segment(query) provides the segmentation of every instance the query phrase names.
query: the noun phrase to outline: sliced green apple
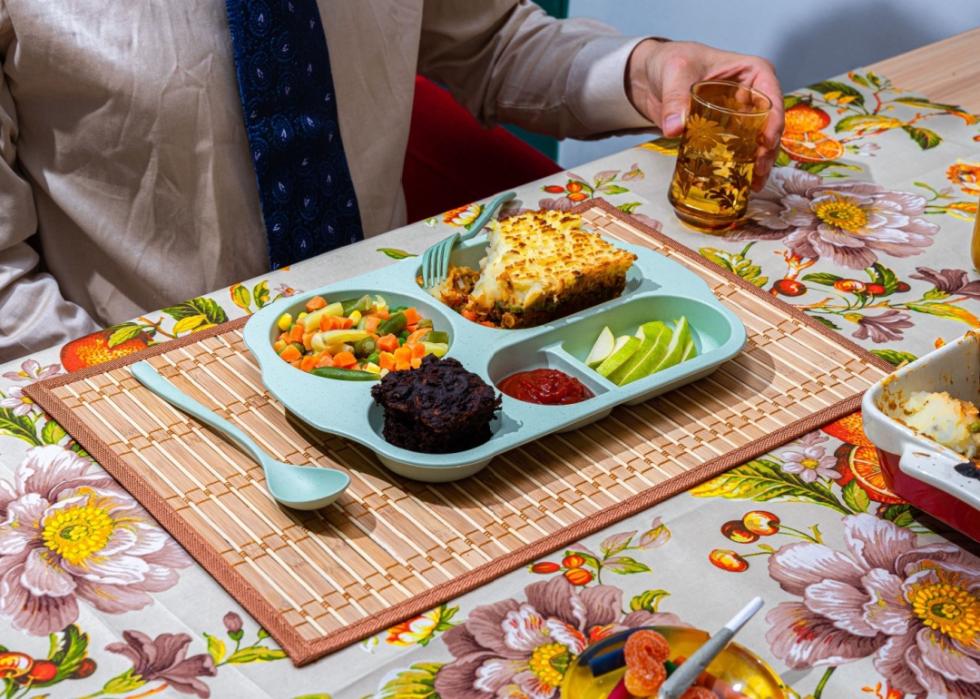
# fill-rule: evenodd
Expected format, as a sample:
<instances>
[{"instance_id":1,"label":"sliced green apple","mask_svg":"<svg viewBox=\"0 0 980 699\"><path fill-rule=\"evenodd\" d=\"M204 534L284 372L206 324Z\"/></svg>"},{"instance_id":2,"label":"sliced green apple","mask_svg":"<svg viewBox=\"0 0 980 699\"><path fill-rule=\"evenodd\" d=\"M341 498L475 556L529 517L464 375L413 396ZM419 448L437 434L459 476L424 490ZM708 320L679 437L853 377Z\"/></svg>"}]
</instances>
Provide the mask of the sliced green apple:
<instances>
[{"instance_id":1,"label":"sliced green apple","mask_svg":"<svg viewBox=\"0 0 980 699\"><path fill-rule=\"evenodd\" d=\"M649 375L664 357L671 342L672 332L665 324L659 321L654 321L641 325L645 337L640 346L629 360L609 376L610 380L621 386Z\"/></svg>"},{"instance_id":2,"label":"sliced green apple","mask_svg":"<svg viewBox=\"0 0 980 699\"><path fill-rule=\"evenodd\" d=\"M596 367L596 371L602 376L607 377L619 368L632 357L642 344L638 338L629 336L622 336L615 341L613 352Z\"/></svg>"},{"instance_id":3,"label":"sliced green apple","mask_svg":"<svg viewBox=\"0 0 980 699\"><path fill-rule=\"evenodd\" d=\"M684 355L688 348L688 344L693 344L691 336L690 327L685 317L681 317L675 324L670 343L667 348L666 352L657 365L655 365L650 373L656 373L680 363L684 359Z\"/></svg>"},{"instance_id":4,"label":"sliced green apple","mask_svg":"<svg viewBox=\"0 0 980 699\"><path fill-rule=\"evenodd\" d=\"M616 342L616 338L608 326L603 328L586 358L585 362L588 366L594 368L600 364L613 353Z\"/></svg>"}]
</instances>

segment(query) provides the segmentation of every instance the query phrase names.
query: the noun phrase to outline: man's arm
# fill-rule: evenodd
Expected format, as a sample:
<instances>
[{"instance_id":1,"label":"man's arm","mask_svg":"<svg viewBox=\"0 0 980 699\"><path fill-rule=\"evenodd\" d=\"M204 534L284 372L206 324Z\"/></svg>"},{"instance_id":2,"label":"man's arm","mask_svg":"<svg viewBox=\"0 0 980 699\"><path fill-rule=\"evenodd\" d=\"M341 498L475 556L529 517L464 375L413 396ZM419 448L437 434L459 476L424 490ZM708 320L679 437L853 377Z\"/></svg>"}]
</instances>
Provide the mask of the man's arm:
<instances>
[{"instance_id":1,"label":"man's arm","mask_svg":"<svg viewBox=\"0 0 980 699\"><path fill-rule=\"evenodd\" d=\"M0 3L0 363L72 338L96 329L96 325L80 307L63 299L56 281L50 275L32 272L39 264L38 254L24 241L37 231L37 218L30 186L14 169L18 128L14 103L2 71L2 64L14 40L12 30L4 8Z\"/></svg>"},{"instance_id":2,"label":"man's arm","mask_svg":"<svg viewBox=\"0 0 980 699\"><path fill-rule=\"evenodd\" d=\"M643 37L624 37L608 26L588 19L554 20L529 0L429 0L425 1L418 72L445 85L459 102L485 124L510 123L558 137L591 137L654 127L629 101L624 79L629 56Z\"/></svg>"},{"instance_id":3,"label":"man's arm","mask_svg":"<svg viewBox=\"0 0 980 699\"><path fill-rule=\"evenodd\" d=\"M560 137L592 137L660 127L667 137L680 135L688 106L690 86L700 80L725 78L751 85L769 96L773 106L757 156L754 186L760 188L771 170L783 125L782 94L772 66L761 58L722 51L698 43L623 37L606 25L586 19L555 20L528 0L426 0L419 60L419 72L447 85L456 98L484 123L507 122Z\"/></svg>"}]
</instances>

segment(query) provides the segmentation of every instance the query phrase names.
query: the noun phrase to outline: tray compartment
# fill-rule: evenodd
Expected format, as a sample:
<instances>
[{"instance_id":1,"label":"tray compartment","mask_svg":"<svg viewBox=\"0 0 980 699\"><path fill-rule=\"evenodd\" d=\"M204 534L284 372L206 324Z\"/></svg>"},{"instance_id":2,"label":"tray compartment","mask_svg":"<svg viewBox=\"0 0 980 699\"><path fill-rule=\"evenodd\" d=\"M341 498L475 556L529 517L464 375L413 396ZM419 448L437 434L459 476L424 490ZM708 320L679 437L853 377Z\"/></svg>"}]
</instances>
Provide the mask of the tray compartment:
<instances>
[{"instance_id":1,"label":"tray compartment","mask_svg":"<svg viewBox=\"0 0 980 699\"><path fill-rule=\"evenodd\" d=\"M515 373L544 368L559 370L580 381L594 393L594 397L572 405L582 405L607 392L614 385L561 351L553 342L549 344L549 333L533 338L529 338L520 344L494 353L488 365L487 372L495 388L499 382ZM526 405L534 405L546 409L554 409L568 406L541 405L518 400L504 394L504 400L511 400Z\"/></svg>"},{"instance_id":2,"label":"tray compartment","mask_svg":"<svg viewBox=\"0 0 980 699\"><path fill-rule=\"evenodd\" d=\"M442 482L460 479L477 472L484 467L498 450L497 443L506 441L523 427L523 421L514 417L507 409L506 401L508 397L504 395L504 405L490 424L491 436L489 440L468 450L446 454L432 454L405 449L389 443L383 436L384 415L383 408L372 400L367 409L366 421L373 433L371 441L386 445L384 449L376 449L376 454L385 465L399 475L412 479L429 482ZM451 457L452 461L443 467L439 463L440 457ZM429 461L428 465L421 468L417 465L419 461Z\"/></svg>"},{"instance_id":3,"label":"tray compartment","mask_svg":"<svg viewBox=\"0 0 980 699\"><path fill-rule=\"evenodd\" d=\"M683 315L688 319L699 358L727 344L732 338L733 329L730 323L714 304L694 298L662 294L647 295L629 300L616 307L592 315L557 331L555 335L562 336L561 347L584 366L584 361L603 327L608 326L616 337L634 334L641 324L652 321L661 321L671 325ZM586 368L597 376L594 371Z\"/></svg>"},{"instance_id":4,"label":"tray compartment","mask_svg":"<svg viewBox=\"0 0 980 699\"><path fill-rule=\"evenodd\" d=\"M562 320L588 313L598 307L618 303L629 296L639 291L653 291L661 288L659 284L651 279L645 278L639 267L635 262L627 272L625 287L622 293L613 299L596 304L586 309L574 312L555 320ZM487 243L483 238L479 240L458 246L453 252L450 258L450 268L454 267L463 266L478 270L481 262L485 255ZM503 328L492 328L492 330L511 332L518 332L544 326L534 326L530 328L511 329ZM442 301L433 297L420 287L420 291L430 297L437 303L449 309ZM631 246L625 245L618 241L612 241L618 247L629 250ZM421 266L416 266L415 271L415 277L419 278L421 274Z\"/></svg>"},{"instance_id":5,"label":"tray compartment","mask_svg":"<svg viewBox=\"0 0 980 699\"><path fill-rule=\"evenodd\" d=\"M323 295L329 303L359 299L366 294L383 297L391 308L401 306L417 308L422 316L432 320L434 330L447 333L449 348L448 353L451 357L456 333L454 329L454 322L450 318L450 314L444 306L425 294L414 296L395 291L362 289L340 289L326 291L320 290L289 299L289 305L277 306L276 320L284 312L289 312L295 318L299 312L305 311L306 302L314 296ZM339 384L355 384L366 387L374 384L368 381L359 382L346 381L316 376L281 362L286 366L305 379L318 382L310 386L322 386L324 382ZM270 350L280 331L274 321L268 330Z\"/></svg>"}]
</instances>

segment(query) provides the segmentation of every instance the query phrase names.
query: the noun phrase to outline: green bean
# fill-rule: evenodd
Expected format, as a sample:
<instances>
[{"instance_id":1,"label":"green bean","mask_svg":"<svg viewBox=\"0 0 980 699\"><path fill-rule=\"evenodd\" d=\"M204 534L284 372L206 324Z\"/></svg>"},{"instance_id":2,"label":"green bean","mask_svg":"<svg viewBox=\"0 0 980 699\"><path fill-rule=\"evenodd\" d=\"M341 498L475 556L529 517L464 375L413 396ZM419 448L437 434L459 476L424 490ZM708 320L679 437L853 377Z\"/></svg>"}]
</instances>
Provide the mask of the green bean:
<instances>
[{"instance_id":1,"label":"green bean","mask_svg":"<svg viewBox=\"0 0 980 699\"><path fill-rule=\"evenodd\" d=\"M373 301L370 295L365 295L356 300L350 300L342 302L343 312L343 316L348 316L355 311L363 313L370 311L373 306Z\"/></svg>"},{"instance_id":2,"label":"green bean","mask_svg":"<svg viewBox=\"0 0 980 699\"><path fill-rule=\"evenodd\" d=\"M378 329L378 334L382 336L389 334L398 334L402 332L407 325L407 320L405 314L401 312L395 312L388 319L381 323Z\"/></svg>"},{"instance_id":3,"label":"green bean","mask_svg":"<svg viewBox=\"0 0 980 699\"><path fill-rule=\"evenodd\" d=\"M356 343L354 352L357 357L365 357L374 352L376 345L373 339L369 338L365 338Z\"/></svg>"},{"instance_id":4,"label":"green bean","mask_svg":"<svg viewBox=\"0 0 980 699\"><path fill-rule=\"evenodd\" d=\"M441 331L432 331L425 336L425 341L432 343L443 343L448 344L449 340L448 333Z\"/></svg>"},{"instance_id":5,"label":"green bean","mask_svg":"<svg viewBox=\"0 0 980 699\"><path fill-rule=\"evenodd\" d=\"M313 369L311 373L317 376L333 379L357 381L373 381L381 378L376 374L370 372L332 367L319 367Z\"/></svg>"}]
</instances>

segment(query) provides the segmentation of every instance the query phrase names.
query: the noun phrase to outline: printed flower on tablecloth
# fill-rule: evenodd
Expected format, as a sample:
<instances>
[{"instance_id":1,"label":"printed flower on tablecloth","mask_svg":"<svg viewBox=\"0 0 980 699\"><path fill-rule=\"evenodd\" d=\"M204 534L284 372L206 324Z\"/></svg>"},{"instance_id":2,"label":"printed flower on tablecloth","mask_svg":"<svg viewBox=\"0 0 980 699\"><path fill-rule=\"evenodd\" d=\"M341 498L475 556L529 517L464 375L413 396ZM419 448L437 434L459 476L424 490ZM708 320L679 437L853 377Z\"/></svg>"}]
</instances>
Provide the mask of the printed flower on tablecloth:
<instances>
[{"instance_id":1,"label":"printed flower on tablecloth","mask_svg":"<svg viewBox=\"0 0 980 699\"><path fill-rule=\"evenodd\" d=\"M827 454L825 448L821 445L827 438L819 433L810 433L798 440L797 444L790 448L782 450L778 454L783 461L782 470L788 473L798 475L803 482L812 483L819 478L838 479L841 475L836 468L836 456Z\"/></svg>"},{"instance_id":2,"label":"printed flower on tablecloth","mask_svg":"<svg viewBox=\"0 0 980 699\"><path fill-rule=\"evenodd\" d=\"M46 379L61 373L61 368L56 364L43 366L34 359L29 359L22 362L21 367L19 371L9 371L2 374L2 377L11 381L31 383L41 380Z\"/></svg>"},{"instance_id":3,"label":"printed flower on tablecloth","mask_svg":"<svg viewBox=\"0 0 980 699\"><path fill-rule=\"evenodd\" d=\"M938 297L944 297L952 295L961 295L980 300L980 279L970 280L967 271L959 269L943 269L938 271L927 267L916 267L916 274L910 274L910 278L932 283L939 294L933 294Z\"/></svg>"},{"instance_id":4,"label":"printed flower on tablecloth","mask_svg":"<svg viewBox=\"0 0 980 699\"><path fill-rule=\"evenodd\" d=\"M565 672L573 660L591 643L621 629L651 624L680 625L679 619L674 614L637 611L622 615L622 590L606 585L578 589L562 577L556 577L544 582L533 583L525 588L526 602L511 599L475 608L465 623L446 632L442 637L454 659L439 670L434 684L439 696L457 699L493 699L497 697L522 696L531 699L549 699L555 696Z\"/></svg>"},{"instance_id":5,"label":"printed flower on tablecloth","mask_svg":"<svg viewBox=\"0 0 980 699\"><path fill-rule=\"evenodd\" d=\"M387 644L404 647L418 646L426 646L440 633L457 626L452 620L459 610L458 606L441 605L436 608L406 620L390 628L383 634ZM369 645L361 645L370 651Z\"/></svg>"},{"instance_id":6,"label":"printed flower on tablecloth","mask_svg":"<svg viewBox=\"0 0 980 699\"><path fill-rule=\"evenodd\" d=\"M874 342L879 343L890 341L895 341L903 339L902 331L913 327L914 323L910 321L911 315L891 309L877 315L845 314L845 318L854 320L860 327L852 334L855 338L864 340L869 339Z\"/></svg>"},{"instance_id":7,"label":"printed flower on tablecloth","mask_svg":"<svg viewBox=\"0 0 980 699\"><path fill-rule=\"evenodd\" d=\"M893 689L915 696L933 695L957 699L973 698L980 683L980 560L951 543L939 542L921 545L914 533L872 515L860 514L843 518L846 550L836 550L824 544L796 543L781 547L769 560L769 574L786 592L801 597L801 601L782 602L766 616L771 626L766 637L773 653L794 670L821 665L837 665L873 655L873 664Z\"/></svg>"},{"instance_id":8,"label":"printed flower on tablecloth","mask_svg":"<svg viewBox=\"0 0 980 699\"><path fill-rule=\"evenodd\" d=\"M13 483L0 480L0 588L0 611L17 627L37 636L61 630L78 619L78 598L104 612L119 613L146 607L152 600L149 593L167 590L178 581L176 569L191 565L186 555L136 502L108 474L95 469L93 463L60 446L33 447L18 468Z\"/></svg>"},{"instance_id":9,"label":"printed flower on tablecloth","mask_svg":"<svg viewBox=\"0 0 980 699\"><path fill-rule=\"evenodd\" d=\"M12 386L5 397L0 397L0 408L5 408L9 410L16 416L24 416L34 412L40 412L39 408L28 396L24 394L21 386Z\"/></svg>"},{"instance_id":10,"label":"printed flower on tablecloth","mask_svg":"<svg viewBox=\"0 0 980 699\"><path fill-rule=\"evenodd\" d=\"M827 258L842 266L854 269L863 269L873 266L881 254L908 258L931 245L940 227L921 218L927 200L917 194L887 190L871 182L836 182L826 185L821 177L805 172L783 168L774 170L763 190L749 201L747 225L726 235L730 240L782 240L796 257L813 260Z\"/></svg>"},{"instance_id":11,"label":"printed flower on tablecloth","mask_svg":"<svg viewBox=\"0 0 980 699\"><path fill-rule=\"evenodd\" d=\"M124 641L107 645L106 650L126 656L133 664L133 668L125 675L120 685L127 679L131 679L132 689L147 683L162 680L171 688L183 694L193 694L204 699L210 696L210 689L199 677L212 677L217 674L214 663L210 655L203 653L188 657L186 652L192 638L186 633L171 634L166 632L153 639L140 631L128 630L122 633Z\"/></svg>"},{"instance_id":12,"label":"printed flower on tablecloth","mask_svg":"<svg viewBox=\"0 0 980 699\"><path fill-rule=\"evenodd\" d=\"M974 196L980 195L980 163L958 161L949 166L946 172L947 179L955 185L959 187L963 193Z\"/></svg>"}]
</instances>

